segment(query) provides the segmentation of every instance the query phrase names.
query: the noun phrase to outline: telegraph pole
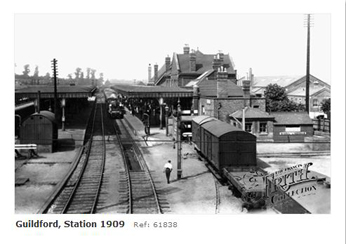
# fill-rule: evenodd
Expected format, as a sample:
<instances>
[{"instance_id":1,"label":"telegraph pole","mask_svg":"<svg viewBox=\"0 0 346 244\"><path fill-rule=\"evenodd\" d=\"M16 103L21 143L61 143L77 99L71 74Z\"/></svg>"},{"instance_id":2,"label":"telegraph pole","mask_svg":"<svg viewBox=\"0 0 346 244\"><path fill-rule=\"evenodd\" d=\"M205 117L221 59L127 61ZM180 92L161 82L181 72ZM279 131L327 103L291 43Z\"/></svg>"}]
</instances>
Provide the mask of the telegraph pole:
<instances>
[{"instance_id":1,"label":"telegraph pole","mask_svg":"<svg viewBox=\"0 0 346 244\"><path fill-rule=\"evenodd\" d=\"M54 58L52 61L53 74L54 90L54 111L55 117L57 120L57 60Z\"/></svg>"},{"instance_id":2,"label":"telegraph pole","mask_svg":"<svg viewBox=\"0 0 346 244\"><path fill-rule=\"evenodd\" d=\"M307 19L305 25L306 23L307 29L307 55L306 74L306 96L305 101L306 107L306 111L309 115L310 100L309 97L310 79L310 33L311 19L311 15L309 14L307 14Z\"/></svg>"},{"instance_id":3,"label":"telegraph pole","mask_svg":"<svg viewBox=\"0 0 346 244\"><path fill-rule=\"evenodd\" d=\"M181 128L180 130L181 124L181 111L180 100L178 97L177 114L177 179L181 179L182 174L181 159L181 149L182 151L181 144Z\"/></svg>"}]
</instances>

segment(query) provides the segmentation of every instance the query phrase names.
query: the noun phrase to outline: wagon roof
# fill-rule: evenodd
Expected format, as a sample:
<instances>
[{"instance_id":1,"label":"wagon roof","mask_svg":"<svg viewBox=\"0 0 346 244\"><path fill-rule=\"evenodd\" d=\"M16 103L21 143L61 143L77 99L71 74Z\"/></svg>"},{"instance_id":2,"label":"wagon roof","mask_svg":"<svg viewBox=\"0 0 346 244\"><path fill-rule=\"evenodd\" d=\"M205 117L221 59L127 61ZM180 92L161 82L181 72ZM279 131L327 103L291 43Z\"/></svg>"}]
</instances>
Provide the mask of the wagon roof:
<instances>
[{"instance_id":1,"label":"wagon roof","mask_svg":"<svg viewBox=\"0 0 346 244\"><path fill-rule=\"evenodd\" d=\"M200 125L206 122L216 120L216 118L204 115L200 115L202 116L197 116L192 119L192 121L193 121L198 124Z\"/></svg>"},{"instance_id":2,"label":"wagon roof","mask_svg":"<svg viewBox=\"0 0 346 244\"><path fill-rule=\"evenodd\" d=\"M218 137L227 133L237 131L244 131L230 124L224 122L218 121L213 121L213 123L208 123L201 125L201 126L209 131L209 132Z\"/></svg>"},{"instance_id":3,"label":"wagon roof","mask_svg":"<svg viewBox=\"0 0 346 244\"><path fill-rule=\"evenodd\" d=\"M42 116L55 123L56 123L55 114L49 111L44 110L42 111L38 112L40 113L35 113L30 116Z\"/></svg>"}]
</instances>

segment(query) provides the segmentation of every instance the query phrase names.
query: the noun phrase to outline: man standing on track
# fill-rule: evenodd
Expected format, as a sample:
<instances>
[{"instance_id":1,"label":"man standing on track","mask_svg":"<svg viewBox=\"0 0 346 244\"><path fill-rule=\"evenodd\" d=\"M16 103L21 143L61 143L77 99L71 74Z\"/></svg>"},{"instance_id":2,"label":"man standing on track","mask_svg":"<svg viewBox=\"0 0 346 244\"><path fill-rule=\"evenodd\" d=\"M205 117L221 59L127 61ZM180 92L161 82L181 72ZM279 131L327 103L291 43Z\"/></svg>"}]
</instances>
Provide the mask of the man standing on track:
<instances>
[{"instance_id":1,"label":"man standing on track","mask_svg":"<svg viewBox=\"0 0 346 244\"><path fill-rule=\"evenodd\" d=\"M168 161L164 166L164 173L166 173L166 175L167 183L170 184L170 176L171 172L173 169L172 165L170 160L168 160Z\"/></svg>"}]
</instances>

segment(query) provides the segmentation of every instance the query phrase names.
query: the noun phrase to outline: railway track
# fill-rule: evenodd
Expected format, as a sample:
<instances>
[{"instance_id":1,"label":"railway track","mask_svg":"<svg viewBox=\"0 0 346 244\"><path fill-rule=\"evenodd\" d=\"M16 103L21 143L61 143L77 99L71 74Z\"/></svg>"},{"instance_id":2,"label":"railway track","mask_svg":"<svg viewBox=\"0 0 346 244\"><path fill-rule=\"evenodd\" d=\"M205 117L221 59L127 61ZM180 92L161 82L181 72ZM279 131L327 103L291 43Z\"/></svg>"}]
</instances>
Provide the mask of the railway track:
<instances>
[{"instance_id":1,"label":"railway track","mask_svg":"<svg viewBox=\"0 0 346 244\"><path fill-rule=\"evenodd\" d=\"M125 166L124 179L122 188L123 200L123 207L127 210L126 213L133 214L162 214L163 212L160 202L159 196L156 189L152 176L138 147L133 140L124 123L122 120L117 120L115 127L120 142L122 146L123 155Z\"/></svg>"},{"instance_id":2,"label":"railway track","mask_svg":"<svg viewBox=\"0 0 346 244\"><path fill-rule=\"evenodd\" d=\"M135 214L162 214L163 210L170 211L168 203L159 190L156 189L154 181L139 148L128 131L128 129L123 120L110 120L104 113L102 109L105 105L103 97L99 96L97 99L85 133L84 145L76 157L70 171L66 177L60 182L55 191L38 213L45 214L90 214L108 211L105 209L112 209L111 211L118 213ZM112 157L113 153L118 153L116 162L107 156ZM111 150L107 152L106 149Z\"/></svg>"},{"instance_id":3,"label":"railway track","mask_svg":"<svg viewBox=\"0 0 346 244\"><path fill-rule=\"evenodd\" d=\"M89 139L81 151L76 163L73 168L60 186L59 193L54 196L40 211L41 213L58 214L72 214L95 213L96 207L98 200L103 177L103 173L105 164L105 138L104 133L102 103L97 102L96 105L91 123L89 123L86 134Z\"/></svg>"}]
</instances>

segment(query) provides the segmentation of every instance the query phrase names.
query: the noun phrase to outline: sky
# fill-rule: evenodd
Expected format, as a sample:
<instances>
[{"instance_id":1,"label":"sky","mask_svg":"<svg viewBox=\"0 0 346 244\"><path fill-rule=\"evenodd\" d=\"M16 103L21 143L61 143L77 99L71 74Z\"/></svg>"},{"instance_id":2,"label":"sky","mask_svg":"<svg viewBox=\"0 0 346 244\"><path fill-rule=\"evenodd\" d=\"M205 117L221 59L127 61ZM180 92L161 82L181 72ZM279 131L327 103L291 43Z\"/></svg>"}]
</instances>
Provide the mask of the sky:
<instances>
[{"instance_id":1,"label":"sky","mask_svg":"<svg viewBox=\"0 0 346 244\"><path fill-rule=\"evenodd\" d=\"M96 78L102 72L105 79L148 80L148 64L163 66L166 56L172 57L173 53L183 53L183 48L187 43L191 49L199 50L206 54L215 54L220 50L232 58L239 78L246 75L250 67L255 76L293 76L306 74L307 29L304 23L306 15L302 13L291 13L277 14L273 13L241 14L213 13L209 14L195 13L162 14L158 13L126 14L52 14L36 13L26 14L19 13L14 15L14 49L15 73L22 74L25 65L29 63L32 75L37 64L39 68L39 74L44 75L48 72L52 73L51 62L53 58L58 59L58 73L60 78L67 78L68 74L73 74L79 66L85 74L88 67L96 70ZM313 14L312 21L310 49L310 73L323 81L331 83L331 14Z\"/></svg>"}]
</instances>

